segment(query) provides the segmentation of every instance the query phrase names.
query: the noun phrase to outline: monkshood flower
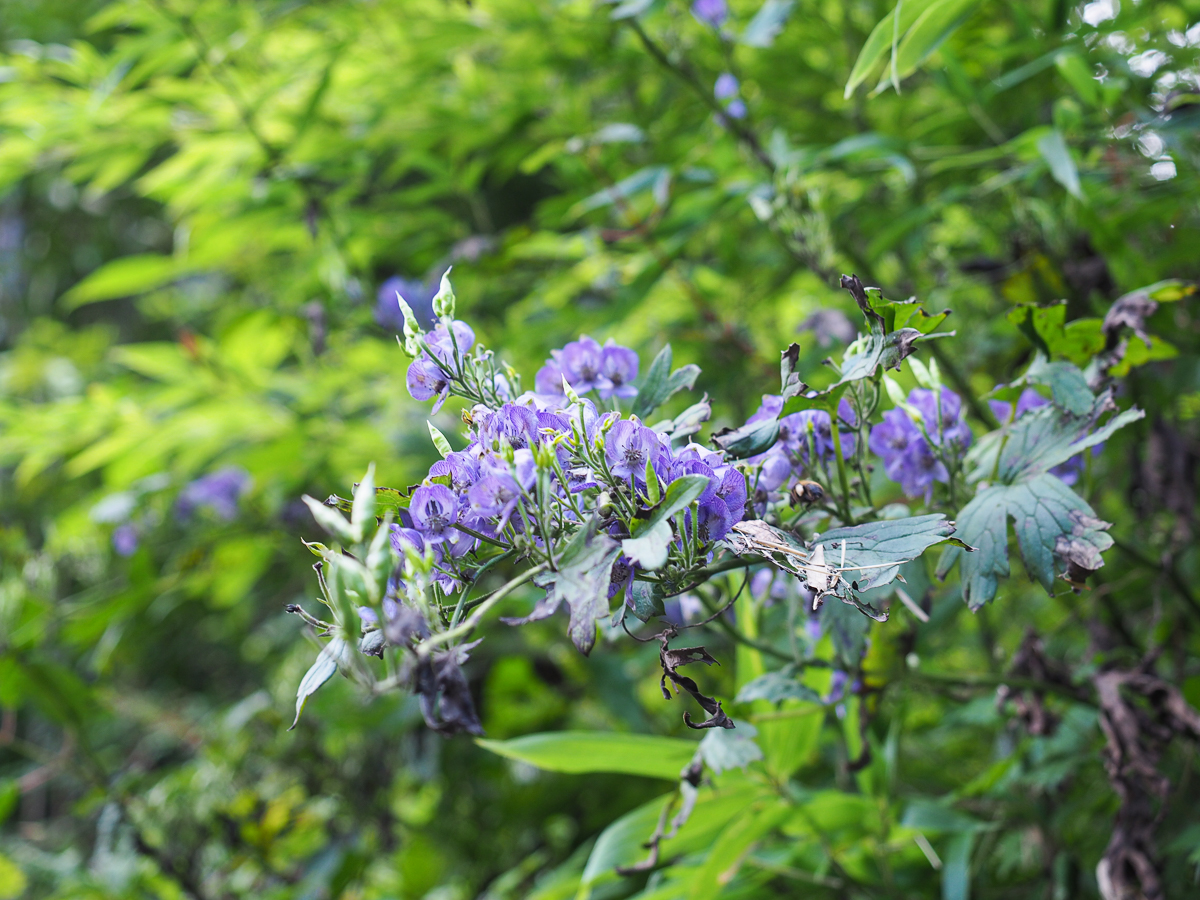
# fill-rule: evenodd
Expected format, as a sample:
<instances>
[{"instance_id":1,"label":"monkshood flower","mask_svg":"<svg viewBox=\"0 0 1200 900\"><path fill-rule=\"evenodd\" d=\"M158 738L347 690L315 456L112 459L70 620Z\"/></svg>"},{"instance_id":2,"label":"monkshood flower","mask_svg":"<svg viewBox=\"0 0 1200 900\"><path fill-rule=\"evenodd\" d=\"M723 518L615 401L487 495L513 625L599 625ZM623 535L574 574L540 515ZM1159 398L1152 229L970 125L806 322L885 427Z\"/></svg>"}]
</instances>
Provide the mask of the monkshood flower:
<instances>
[{"instance_id":1,"label":"monkshood flower","mask_svg":"<svg viewBox=\"0 0 1200 900\"><path fill-rule=\"evenodd\" d=\"M904 409L893 409L885 413L882 422L872 427L868 444L870 450L882 459L889 479L899 483L906 496L913 498L923 497L929 503L934 482L948 483L950 477L944 460L961 455L971 445L972 433L962 417L962 399L952 391L941 387L936 391L915 387L907 396L907 403L921 416L919 426Z\"/></svg>"},{"instance_id":2,"label":"monkshood flower","mask_svg":"<svg viewBox=\"0 0 1200 900\"><path fill-rule=\"evenodd\" d=\"M576 341L571 342L561 349L551 351L551 357L535 376L535 392L546 397L563 397L563 379L579 395L595 390L603 400L615 396L623 399L635 396L638 390L631 384L638 377L639 359L635 351L615 343L610 337L603 346L584 334Z\"/></svg>"},{"instance_id":3,"label":"monkshood flower","mask_svg":"<svg viewBox=\"0 0 1200 900\"><path fill-rule=\"evenodd\" d=\"M615 424L606 438L605 456L612 474L619 478L632 480L643 478L647 462L657 457L662 445L654 431L640 424L636 419L623 419Z\"/></svg>"},{"instance_id":4,"label":"monkshood flower","mask_svg":"<svg viewBox=\"0 0 1200 900\"><path fill-rule=\"evenodd\" d=\"M781 418L778 443L771 450L753 461L762 462L774 452L787 452L794 467L803 468L808 464L810 432L813 447L819 459L828 462L834 459L835 451L833 442L831 418L827 411L814 409L797 412ZM855 434L852 430L856 425L856 420L852 407L844 398L838 406L839 434L843 457L848 459L854 455L856 444ZM784 406L782 397L778 395L763 395L762 402L758 410L748 418L747 425L777 417Z\"/></svg>"},{"instance_id":5,"label":"monkshood flower","mask_svg":"<svg viewBox=\"0 0 1200 900\"><path fill-rule=\"evenodd\" d=\"M990 400L989 405L998 420L1002 423L1007 423L1011 416L1013 420L1018 419L1027 412L1048 404L1048 400L1032 388L1026 388L1018 398L1014 416L1012 404L1004 401ZM1050 473L1061 479L1066 485L1074 485L1083 472L1085 465L1083 454L1078 454L1058 466L1051 469ZM1105 444L1101 443L1092 448L1092 455L1098 455Z\"/></svg>"},{"instance_id":6,"label":"monkshood flower","mask_svg":"<svg viewBox=\"0 0 1200 900\"><path fill-rule=\"evenodd\" d=\"M601 378L599 388L599 395L603 400L613 396L625 399L636 396L637 390L632 383L637 378L639 369L639 358L634 350L618 345L610 338L606 341L601 354Z\"/></svg>"},{"instance_id":7,"label":"monkshood flower","mask_svg":"<svg viewBox=\"0 0 1200 900\"><path fill-rule=\"evenodd\" d=\"M478 459L467 451L455 451L433 465L428 472L430 477L450 476L451 482L451 488L460 496L466 493L470 488L480 478L480 467Z\"/></svg>"},{"instance_id":8,"label":"monkshood flower","mask_svg":"<svg viewBox=\"0 0 1200 900\"><path fill-rule=\"evenodd\" d=\"M410 363L406 377L406 384L411 397L422 402L435 399L432 413L438 412L449 395L450 381L441 366L423 354Z\"/></svg>"},{"instance_id":9,"label":"monkshood flower","mask_svg":"<svg viewBox=\"0 0 1200 900\"><path fill-rule=\"evenodd\" d=\"M972 442L972 432L962 417L962 399L954 392L944 388L937 391L921 388L915 388L909 393L908 402L920 412L928 439L936 446L952 446L958 451L965 450Z\"/></svg>"},{"instance_id":10,"label":"monkshood flower","mask_svg":"<svg viewBox=\"0 0 1200 900\"><path fill-rule=\"evenodd\" d=\"M114 551L120 556L125 557L132 556L138 548L140 541L138 531L132 523L122 523L115 528L111 536L111 540Z\"/></svg>"},{"instance_id":11,"label":"monkshood flower","mask_svg":"<svg viewBox=\"0 0 1200 900\"><path fill-rule=\"evenodd\" d=\"M176 516L181 520L187 519L198 509L206 509L222 520L229 521L236 517L241 496L249 488L251 479L246 471L237 467L226 467L190 482L182 491L176 503Z\"/></svg>"},{"instance_id":12,"label":"monkshood flower","mask_svg":"<svg viewBox=\"0 0 1200 900\"><path fill-rule=\"evenodd\" d=\"M397 294L403 297L412 310L419 324L426 329L434 327L436 320L433 310L432 302L437 290L438 279L424 282L414 279L408 279L398 276L394 276L383 282L378 291L374 315L376 322L382 327L397 333L403 332L404 320L397 301Z\"/></svg>"},{"instance_id":13,"label":"monkshood flower","mask_svg":"<svg viewBox=\"0 0 1200 900\"><path fill-rule=\"evenodd\" d=\"M458 532L454 527L459 517L459 499L449 488L442 485L425 485L414 491L410 504L409 509L415 528L428 543L435 544L443 542Z\"/></svg>"},{"instance_id":14,"label":"monkshood flower","mask_svg":"<svg viewBox=\"0 0 1200 900\"><path fill-rule=\"evenodd\" d=\"M748 112L744 102L738 95L740 88L739 80L729 72L720 75L717 79L714 86L714 95L717 100L722 102L727 114L733 118L738 119L744 118Z\"/></svg>"},{"instance_id":15,"label":"monkshood flower","mask_svg":"<svg viewBox=\"0 0 1200 900\"><path fill-rule=\"evenodd\" d=\"M872 427L868 443L869 449L883 460L887 478L900 484L905 495L911 498L924 497L927 503L932 495L932 486L935 481L948 482L949 474L945 466L932 452L920 430L903 409L892 409L884 413L882 422Z\"/></svg>"},{"instance_id":16,"label":"monkshood flower","mask_svg":"<svg viewBox=\"0 0 1200 900\"><path fill-rule=\"evenodd\" d=\"M697 20L711 28L718 29L724 24L728 17L728 11L726 0L694 0L692 7L692 13Z\"/></svg>"},{"instance_id":17,"label":"monkshood flower","mask_svg":"<svg viewBox=\"0 0 1200 900\"><path fill-rule=\"evenodd\" d=\"M460 365L475 343L475 335L473 329L463 321L453 320L448 328L444 322L440 322L434 329L425 335L425 340L432 355L444 365L452 370Z\"/></svg>"},{"instance_id":18,"label":"monkshood flower","mask_svg":"<svg viewBox=\"0 0 1200 900\"><path fill-rule=\"evenodd\" d=\"M530 448L538 443L540 426L538 413L530 408L513 403L507 403L494 412L483 411L472 417L477 427L478 441L482 448L496 450L504 443L514 449Z\"/></svg>"}]
</instances>

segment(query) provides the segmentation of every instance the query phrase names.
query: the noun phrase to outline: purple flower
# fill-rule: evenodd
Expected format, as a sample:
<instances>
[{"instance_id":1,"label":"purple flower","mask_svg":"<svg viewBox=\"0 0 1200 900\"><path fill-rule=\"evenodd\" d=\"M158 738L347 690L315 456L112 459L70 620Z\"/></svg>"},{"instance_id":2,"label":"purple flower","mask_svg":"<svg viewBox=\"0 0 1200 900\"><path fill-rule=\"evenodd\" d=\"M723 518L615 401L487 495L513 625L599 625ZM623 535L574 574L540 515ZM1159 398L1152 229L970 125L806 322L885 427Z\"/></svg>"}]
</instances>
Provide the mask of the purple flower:
<instances>
[{"instance_id":1,"label":"purple flower","mask_svg":"<svg viewBox=\"0 0 1200 900\"><path fill-rule=\"evenodd\" d=\"M449 476L451 480L451 486L454 491L461 495L466 493L479 477L480 469L478 460L465 451L456 451L434 464L429 471L429 477Z\"/></svg>"},{"instance_id":2,"label":"purple flower","mask_svg":"<svg viewBox=\"0 0 1200 900\"><path fill-rule=\"evenodd\" d=\"M424 336L431 354L449 368L453 369L456 362L464 359L474 344L475 340L474 332L465 322L453 320L449 329L444 323L438 323L436 327Z\"/></svg>"},{"instance_id":3,"label":"purple flower","mask_svg":"<svg viewBox=\"0 0 1200 900\"><path fill-rule=\"evenodd\" d=\"M775 491L790 479L792 472L792 465L783 449L776 447L769 451L762 460L759 477L757 483L757 489L768 492Z\"/></svg>"},{"instance_id":4,"label":"purple flower","mask_svg":"<svg viewBox=\"0 0 1200 900\"><path fill-rule=\"evenodd\" d=\"M661 445L655 433L635 420L620 420L612 429L607 438L605 452L606 458L613 474L619 477L632 479L644 477L646 463L657 455Z\"/></svg>"},{"instance_id":5,"label":"purple flower","mask_svg":"<svg viewBox=\"0 0 1200 900\"><path fill-rule=\"evenodd\" d=\"M390 528L390 541L394 550L403 557L406 545L419 553L423 553L425 546L425 541L421 533L415 529L403 527L394 523Z\"/></svg>"},{"instance_id":6,"label":"purple flower","mask_svg":"<svg viewBox=\"0 0 1200 900\"><path fill-rule=\"evenodd\" d=\"M702 23L717 30L728 18L728 10L725 0L694 0L692 7L692 12L696 19Z\"/></svg>"},{"instance_id":7,"label":"purple flower","mask_svg":"<svg viewBox=\"0 0 1200 900\"><path fill-rule=\"evenodd\" d=\"M629 398L637 395L637 390L632 383L637 377L639 369L639 358L632 349L615 344L611 338L605 343L601 353L600 368L602 377L599 384L599 395L603 400L615 395L621 398Z\"/></svg>"},{"instance_id":8,"label":"purple flower","mask_svg":"<svg viewBox=\"0 0 1200 900\"><path fill-rule=\"evenodd\" d=\"M936 392L928 389L916 388L909 393L908 402L920 411L929 440L940 446L943 442L959 451L965 450L972 442L972 432L962 417L962 399L954 392L943 388Z\"/></svg>"},{"instance_id":9,"label":"purple flower","mask_svg":"<svg viewBox=\"0 0 1200 900\"><path fill-rule=\"evenodd\" d=\"M138 548L140 541L136 528L130 523L123 523L115 528L111 536L112 545L115 552L122 557L132 556Z\"/></svg>"},{"instance_id":10,"label":"purple flower","mask_svg":"<svg viewBox=\"0 0 1200 900\"><path fill-rule=\"evenodd\" d=\"M715 82L714 91L714 95L717 100L727 100L737 96L740 87L738 79L732 73L726 72L720 75Z\"/></svg>"},{"instance_id":11,"label":"purple flower","mask_svg":"<svg viewBox=\"0 0 1200 900\"><path fill-rule=\"evenodd\" d=\"M747 496L746 479L742 472L731 466L716 469L715 475L720 478L720 482L716 489L716 495L723 501L732 517L731 526L744 518Z\"/></svg>"},{"instance_id":12,"label":"purple flower","mask_svg":"<svg viewBox=\"0 0 1200 900\"><path fill-rule=\"evenodd\" d=\"M403 331L404 321L397 300L397 294L403 297L410 307L422 328L427 329L434 327L435 321L432 305L432 300L437 291L437 279L427 282L394 276L385 281L379 288L374 314L376 321L380 326L398 333Z\"/></svg>"},{"instance_id":13,"label":"purple flower","mask_svg":"<svg viewBox=\"0 0 1200 900\"><path fill-rule=\"evenodd\" d=\"M535 391L537 395L549 397L563 397L563 392L562 382L564 377L562 368L557 362L550 360L538 371L535 377Z\"/></svg>"},{"instance_id":14,"label":"purple flower","mask_svg":"<svg viewBox=\"0 0 1200 900\"><path fill-rule=\"evenodd\" d=\"M190 517L195 510L205 507L222 520L229 521L236 517L240 498L250 485L250 475L239 467L226 467L191 482L182 490L176 504L176 516L181 520Z\"/></svg>"},{"instance_id":15,"label":"purple flower","mask_svg":"<svg viewBox=\"0 0 1200 900\"><path fill-rule=\"evenodd\" d=\"M593 339L585 335L578 340L568 343L563 349L552 351L553 360L557 363L570 386L579 393L586 393L600 386L602 381L607 381L602 372L602 362L603 348Z\"/></svg>"},{"instance_id":16,"label":"purple flower","mask_svg":"<svg viewBox=\"0 0 1200 900\"><path fill-rule=\"evenodd\" d=\"M748 111L744 101L740 98L736 98L729 103L725 109L726 114L734 119L741 119L746 117Z\"/></svg>"},{"instance_id":17,"label":"purple flower","mask_svg":"<svg viewBox=\"0 0 1200 900\"><path fill-rule=\"evenodd\" d=\"M415 527L422 535L427 542L434 544L440 543L450 538L459 514L459 501L455 494L448 488L442 485L428 485L418 488L413 494L409 509Z\"/></svg>"},{"instance_id":18,"label":"purple flower","mask_svg":"<svg viewBox=\"0 0 1200 900\"><path fill-rule=\"evenodd\" d=\"M702 542L717 541L722 539L742 516L733 514L723 500L715 496L711 499L706 501L702 497L699 503L697 511L697 519L698 537ZM689 510L684 517L689 519L691 514Z\"/></svg>"},{"instance_id":19,"label":"purple flower","mask_svg":"<svg viewBox=\"0 0 1200 900\"><path fill-rule=\"evenodd\" d=\"M449 394L449 380L438 364L423 353L409 364L406 379L406 385L412 398L422 402L436 398L432 412L437 413Z\"/></svg>"},{"instance_id":20,"label":"purple flower","mask_svg":"<svg viewBox=\"0 0 1200 900\"><path fill-rule=\"evenodd\" d=\"M485 449L496 449L502 438L513 449L527 448L537 444L539 435L539 422L537 413L529 408L512 403L505 403L499 410L482 414L476 418L478 428L479 442Z\"/></svg>"},{"instance_id":21,"label":"purple flower","mask_svg":"<svg viewBox=\"0 0 1200 900\"><path fill-rule=\"evenodd\" d=\"M945 482L949 477L944 465L934 456L920 431L903 410L893 409L884 413L882 422L872 427L868 443L869 449L883 460L887 477L900 484L907 497L914 498L924 496L927 502L932 492L932 485L935 480Z\"/></svg>"}]
</instances>

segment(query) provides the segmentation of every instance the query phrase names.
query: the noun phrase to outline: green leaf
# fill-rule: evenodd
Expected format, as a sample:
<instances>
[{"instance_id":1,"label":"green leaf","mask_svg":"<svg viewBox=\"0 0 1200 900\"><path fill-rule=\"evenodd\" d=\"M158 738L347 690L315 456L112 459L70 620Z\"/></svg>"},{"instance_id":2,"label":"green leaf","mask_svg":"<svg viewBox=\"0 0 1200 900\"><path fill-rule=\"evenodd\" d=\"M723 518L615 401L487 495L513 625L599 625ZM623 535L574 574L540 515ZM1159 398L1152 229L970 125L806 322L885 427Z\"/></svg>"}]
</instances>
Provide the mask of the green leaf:
<instances>
[{"instance_id":1,"label":"green leaf","mask_svg":"<svg viewBox=\"0 0 1200 900\"><path fill-rule=\"evenodd\" d=\"M348 543L353 543L355 539L355 533L349 521L337 511L325 505L308 495L301 497L319 525L331 534Z\"/></svg>"},{"instance_id":2,"label":"green leaf","mask_svg":"<svg viewBox=\"0 0 1200 900\"><path fill-rule=\"evenodd\" d=\"M658 569L666 563L668 556L668 548L674 536L669 519L682 511L701 496L708 487L709 479L702 475L685 475L675 480L668 487L661 503L654 509L646 523L633 537L623 540L621 544L622 552L638 565L647 570Z\"/></svg>"},{"instance_id":3,"label":"green leaf","mask_svg":"<svg viewBox=\"0 0 1200 900\"><path fill-rule=\"evenodd\" d=\"M1007 520L1012 517L1022 559L1029 574L1051 593L1056 571L1066 571L1065 557L1071 555L1090 561L1094 569L1104 564L1100 555L1113 541L1106 533L1109 524L1099 520L1090 506L1058 478L1042 472L1019 484L990 487L979 492L959 513L957 521L958 534L975 548L975 553L965 556L958 547L949 547L938 564L937 575L943 579L960 557L963 599L972 610L977 609L995 597L999 579L1009 575Z\"/></svg>"},{"instance_id":4,"label":"green leaf","mask_svg":"<svg viewBox=\"0 0 1200 900\"><path fill-rule=\"evenodd\" d=\"M62 304L69 311L87 304L124 297L134 296L163 286L187 273L189 268L174 257L151 254L143 254L124 257L110 261L91 273L63 295Z\"/></svg>"},{"instance_id":5,"label":"green leaf","mask_svg":"<svg viewBox=\"0 0 1200 900\"><path fill-rule=\"evenodd\" d=\"M1076 166L1062 133L1057 129L1052 129L1038 138L1036 144L1038 152L1046 163L1053 178L1073 196L1080 200L1084 199Z\"/></svg>"},{"instance_id":6,"label":"green leaf","mask_svg":"<svg viewBox=\"0 0 1200 900\"><path fill-rule=\"evenodd\" d=\"M699 750L705 764L716 774L735 768L744 769L752 763L763 759L763 753L754 740L758 730L748 723L739 722L737 729L716 728L708 730L704 738L700 741Z\"/></svg>"},{"instance_id":7,"label":"green leaf","mask_svg":"<svg viewBox=\"0 0 1200 900\"><path fill-rule=\"evenodd\" d=\"M322 649L317 658L302 679L297 691L295 718L289 730L294 729L298 723L302 711L308 699L327 681L338 671L339 663L343 662L349 650L349 645L342 637L334 637Z\"/></svg>"},{"instance_id":8,"label":"green leaf","mask_svg":"<svg viewBox=\"0 0 1200 900\"><path fill-rule=\"evenodd\" d=\"M679 779L681 770L688 764L698 748L695 742L658 736L608 732L563 731L530 735L508 740L477 739L476 744L498 755L528 763L544 770L574 774L605 772L675 780Z\"/></svg>"},{"instance_id":9,"label":"green leaf","mask_svg":"<svg viewBox=\"0 0 1200 900\"><path fill-rule=\"evenodd\" d=\"M783 803L768 803L761 807L753 806L731 822L720 834L699 870L693 875L687 897L691 900L713 900L740 868L752 845L758 841L793 813L792 805Z\"/></svg>"},{"instance_id":10,"label":"green leaf","mask_svg":"<svg viewBox=\"0 0 1200 900\"><path fill-rule=\"evenodd\" d=\"M16 779L0 779L0 826L4 823L16 807L20 797L20 790Z\"/></svg>"},{"instance_id":11,"label":"green leaf","mask_svg":"<svg viewBox=\"0 0 1200 900\"><path fill-rule=\"evenodd\" d=\"M844 98L849 98L853 92L867 77L893 46L898 36L902 38L916 19L935 0L904 0L899 6L899 22L896 21L897 10L893 9L873 28L857 58L847 82L844 93Z\"/></svg>"},{"instance_id":12,"label":"green leaf","mask_svg":"<svg viewBox=\"0 0 1200 900\"><path fill-rule=\"evenodd\" d=\"M764 674L745 684L739 691L736 697L736 702L743 703L761 700L777 703L787 700L798 700L819 703L821 698L813 689L795 680L799 670L797 666L789 664L782 669Z\"/></svg>"},{"instance_id":13,"label":"green leaf","mask_svg":"<svg viewBox=\"0 0 1200 900\"><path fill-rule=\"evenodd\" d=\"M680 390L692 388L700 372L699 366L688 364L672 372L672 350L668 343L654 359L641 384L633 406L633 414L644 420Z\"/></svg>"},{"instance_id":14,"label":"green leaf","mask_svg":"<svg viewBox=\"0 0 1200 900\"><path fill-rule=\"evenodd\" d=\"M766 48L771 46L783 28L794 6L794 0L766 0L745 28L738 40L742 45L760 48Z\"/></svg>"},{"instance_id":15,"label":"green leaf","mask_svg":"<svg viewBox=\"0 0 1200 900\"><path fill-rule=\"evenodd\" d=\"M970 891L970 858L975 838L973 831L954 835L948 843L944 855L942 877L942 900L968 900Z\"/></svg>"},{"instance_id":16,"label":"green leaf","mask_svg":"<svg viewBox=\"0 0 1200 900\"><path fill-rule=\"evenodd\" d=\"M21 868L7 856L0 854L0 900L15 900L24 894L28 886L28 880Z\"/></svg>"},{"instance_id":17,"label":"green leaf","mask_svg":"<svg viewBox=\"0 0 1200 900\"><path fill-rule=\"evenodd\" d=\"M356 487L351 513L351 527L356 543L363 540L368 523L374 524L376 502L375 479L375 470L374 463L370 463L362 481Z\"/></svg>"},{"instance_id":18,"label":"green leaf","mask_svg":"<svg viewBox=\"0 0 1200 900\"><path fill-rule=\"evenodd\" d=\"M605 877L614 877L616 866L628 866L638 861L646 853L642 845L649 838L672 795L668 794L642 805L612 822L600 835L589 857L581 878L581 885L586 887Z\"/></svg>"},{"instance_id":19,"label":"green leaf","mask_svg":"<svg viewBox=\"0 0 1200 900\"><path fill-rule=\"evenodd\" d=\"M1095 427L1095 421L1112 406L1111 397L1106 393L1096 398L1088 415L1075 416L1052 405L1043 406L1026 413L1010 427L1008 438L1001 451L995 478L999 482L1011 484L1048 471L1081 452L1105 441L1119 429L1144 417L1143 410L1133 409L1122 411L1102 426ZM984 465L977 464L977 468L967 477L970 482L992 477Z\"/></svg>"},{"instance_id":20,"label":"green leaf","mask_svg":"<svg viewBox=\"0 0 1200 900\"><path fill-rule=\"evenodd\" d=\"M915 21L900 43L896 55L894 66L897 77L901 79L908 77L937 49L974 9L979 0L935 0ZM885 74L881 87L889 82L889 77Z\"/></svg>"},{"instance_id":21,"label":"green leaf","mask_svg":"<svg viewBox=\"0 0 1200 900\"><path fill-rule=\"evenodd\" d=\"M447 457L452 452L452 448L448 441L441 431L434 426L432 422L427 422L428 431L435 447L443 459Z\"/></svg>"},{"instance_id":22,"label":"green leaf","mask_svg":"<svg viewBox=\"0 0 1200 900\"><path fill-rule=\"evenodd\" d=\"M1055 405L1077 416L1087 415L1092 409L1095 398L1082 371L1069 362L1049 362L1040 352L1029 367L1022 379L1025 383L1040 384L1050 388Z\"/></svg>"},{"instance_id":23,"label":"green leaf","mask_svg":"<svg viewBox=\"0 0 1200 900\"><path fill-rule=\"evenodd\" d=\"M864 591L891 583L899 572L901 564L917 558L931 547L945 543L963 546L963 541L951 536L955 533L955 524L946 520L943 514L931 514L923 516L882 520L823 532L816 542L824 547L826 563L842 569L842 545L846 547L843 579L856 583L858 591Z\"/></svg>"},{"instance_id":24,"label":"green leaf","mask_svg":"<svg viewBox=\"0 0 1200 900\"><path fill-rule=\"evenodd\" d=\"M735 429L727 429L713 434L712 439L725 453L729 458L742 459L757 455L771 448L777 441L780 427L778 418L771 418L743 425Z\"/></svg>"}]
</instances>

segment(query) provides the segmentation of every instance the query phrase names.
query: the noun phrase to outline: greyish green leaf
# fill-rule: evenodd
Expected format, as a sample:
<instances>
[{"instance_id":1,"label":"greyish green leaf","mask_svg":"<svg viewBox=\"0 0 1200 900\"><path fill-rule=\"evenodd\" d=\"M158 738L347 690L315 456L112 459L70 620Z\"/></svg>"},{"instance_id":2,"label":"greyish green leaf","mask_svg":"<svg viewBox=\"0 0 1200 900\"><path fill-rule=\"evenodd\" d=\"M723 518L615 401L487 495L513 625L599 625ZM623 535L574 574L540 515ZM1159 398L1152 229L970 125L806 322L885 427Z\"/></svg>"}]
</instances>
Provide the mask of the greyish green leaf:
<instances>
[{"instance_id":1,"label":"greyish green leaf","mask_svg":"<svg viewBox=\"0 0 1200 900\"><path fill-rule=\"evenodd\" d=\"M820 702L820 696L811 688L796 681L798 667L790 664L779 670L766 673L750 681L741 688L736 697L736 701L740 703L762 700L777 703L791 699L813 702Z\"/></svg>"},{"instance_id":2,"label":"greyish green leaf","mask_svg":"<svg viewBox=\"0 0 1200 900\"><path fill-rule=\"evenodd\" d=\"M295 729L308 698L313 694L338 671L339 663L343 662L348 648L347 642L341 637L334 637L322 649L317 658L302 679L297 691L295 717L289 730Z\"/></svg>"},{"instance_id":3,"label":"greyish green leaf","mask_svg":"<svg viewBox=\"0 0 1200 900\"><path fill-rule=\"evenodd\" d=\"M501 618L506 624L519 625L546 618L553 614L562 602L566 602L570 610L568 633L576 647L586 655L590 653L596 639L596 620L609 614L608 589L610 585L612 567L621 551L621 544L599 530L598 519L593 517L586 526L576 533L558 556L556 569L534 577L534 583L546 589L546 595L529 615L521 618Z\"/></svg>"},{"instance_id":4,"label":"greyish green leaf","mask_svg":"<svg viewBox=\"0 0 1200 900\"><path fill-rule=\"evenodd\" d=\"M1091 412L1095 398L1082 371L1070 362L1049 362L1044 355L1039 352L1021 380L1025 383L1042 385L1051 388L1053 401L1056 405L1076 416L1084 416Z\"/></svg>"},{"instance_id":5,"label":"greyish green leaf","mask_svg":"<svg viewBox=\"0 0 1200 900\"><path fill-rule=\"evenodd\" d=\"M708 487L708 477L701 475L687 475L677 479L669 485L661 502L653 511L643 527L633 536L621 542L622 552L635 563L647 570L658 569L667 562L668 548L674 536L669 519L683 510L700 497Z\"/></svg>"},{"instance_id":6,"label":"greyish green leaf","mask_svg":"<svg viewBox=\"0 0 1200 900\"><path fill-rule=\"evenodd\" d=\"M794 6L794 0L766 0L742 33L738 40L743 45L759 48L766 48L771 46L783 28Z\"/></svg>"},{"instance_id":7,"label":"greyish green leaf","mask_svg":"<svg viewBox=\"0 0 1200 900\"><path fill-rule=\"evenodd\" d=\"M712 435L712 440L732 459L742 459L757 455L769 449L776 443L779 433L779 418L773 418L743 425L735 429L725 429Z\"/></svg>"},{"instance_id":8,"label":"greyish green leaf","mask_svg":"<svg viewBox=\"0 0 1200 900\"><path fill-rule=\"evenodd\" d=\"M863 591L890 583L895 579L901 564L917 558L931 547L944 543L951 543L963 548L970 544L951 536L955 533L955 524L946 520L943 514L931 514L923 516L884 520L836 529L821 534L817 542L824 547L826 563L844 569L842 578L857 585L857 590ZM842 545L846 547L844 567L842 561Z\"/></svg>"},{"instance_id":9,"label":"greyish green leaf","mask_svg":"<svg viewBox=\"0 0 1200 900\"><path fill-rule=\"evenodd\" d=\"M1143 410L1132 409L1121 412L1102 426L1095 427L1100 417L1115 407L1108 392L1096 398L1087 416L1075 416L1050 404L1026 413L1011 426L1008 437L1001 451L995 479L1003 483L1013 483L1033 477L1065 462L1077 454L1107 440L1117 430L1144 417ZM991 472L978 467L967 480L976 481L991 477Z\"/></svg>"},{"instance_id":10,"label":"greyish green leaf","mask_svg":"<svg viewBox=\"0 0 1200 900\"><path fill-rule=\"evenodd\" d=\"M1099 554L1113 544L1106 532L1108 524L1098 519L1090 506L1058 478L1046 472L1020 484L995 486L984 489L960 512L957 523L959 536L975 547L975 553L964 557L958 547L949 547L938 564L938 577L943 578L960 558L964 601L973 609L977 609L995 597L999 578L1009 575L1007 520L1012 517L1022 559L1029 574L1050 592L1057 571L1067 572L1070 562L1089 572L1104 564Z\"/></svg>"},{"instance_id":11,"label":"greyish green leaf","mask_svg":"<svg viewBox=\"0 0 1200 900\"><path fill-rule=\"evenodd\" d=\"M718 728L709 730L699 745L699 751L705 764L716 774L735 768L743 769L752 763L763 759L763 752L754 740L757 734L757 729L749 723L740 723L736 730Z\"/></svg>"}]
</instances>

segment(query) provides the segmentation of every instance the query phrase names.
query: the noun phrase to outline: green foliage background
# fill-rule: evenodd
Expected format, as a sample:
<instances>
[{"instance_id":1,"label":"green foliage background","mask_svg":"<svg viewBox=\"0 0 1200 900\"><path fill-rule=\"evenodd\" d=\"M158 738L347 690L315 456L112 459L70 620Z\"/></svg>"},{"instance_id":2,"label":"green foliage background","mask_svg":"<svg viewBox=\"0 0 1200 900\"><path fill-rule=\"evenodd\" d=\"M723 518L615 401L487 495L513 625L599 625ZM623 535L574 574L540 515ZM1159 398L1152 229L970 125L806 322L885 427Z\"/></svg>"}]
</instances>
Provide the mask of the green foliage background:
<instances>
[{"instance_id":1,"label":"green foliage background","mask_svg":"<svg viewBox=\"0 0 1200 900\"><path fill-rule=\"evenodd\" d=\"M1151 321L1152 345L1134 344L1122 395L1149 412L1093 459L1080 488L1118 539L1091 591L1048 596L1017 567L994 605L969 614L954 579L930 586L931 622L900 612L870 633L871 765L854 774L860 709L753 708L777 794L739 793L736 778L697 817L670 878L583 872L596 836L632 809L631 827L606 831L611 861L627 859L654 826L662 779L615 774L558 774L426 731L411 697L362 698L338 678L314 697L298 730L284 731L312 648L283 606L312 596L311 560L297 538L317 532L296 498L343 493L373 459L383 485L418 481L432 460L423 407L406 396L403 355L373 317L376 290L387 276L427 277L453 262L460 315L522 372L580 333L617 338L649 357L669 341L678 363L698 362L721 424L739 424L776 383L777 352L797 340L804 373L839 347L809 318L821 310L855 311L833 277L842 271L952 314L957 337L935 346L951 384L977 397L1020 372L1033 350L1007 312L1066 300L1066 321L1103 316L1117 295L1164 278L1200 278L1197 72L1200 2L1089 3L1044 2L943 4L947 27L882 60L848 97L844 89L869 33L891 8L874 0L736 1L722 38L679 2L256 0L9 1L0 12L0 384L0 897L517 898L634 896L1091 897L1118 801L1105 776L1095 705L1070 696L1050 700L1062 722L1051 736L1028 735L993 696L1028 628L1082 680L1107 661L1131 664L1157 648L1161 673L1200 703L1194 510L1200 383L1196 302L1166 303ZM468 667L490 739L572 729L684 736L677 705L660 699L655 649L610 645L580 658L552 624L490 634ZM1177 740L1162 761L1175 786L1164 808L1158 843L1169 897L1196 891L1200 845L1192 751ZM189 480L227 464L254 477L238 519L175 520L173 498ZM96 505L119 494L134 506L144 537L132 557L117 556ZM704 676L727 696L763 670L761 653L710 644L725 666ZM722 124L711 84L725 70L737 74L749 117ZM452 434L456 410L436 419Z\"/></svg>"}]
</instances>

